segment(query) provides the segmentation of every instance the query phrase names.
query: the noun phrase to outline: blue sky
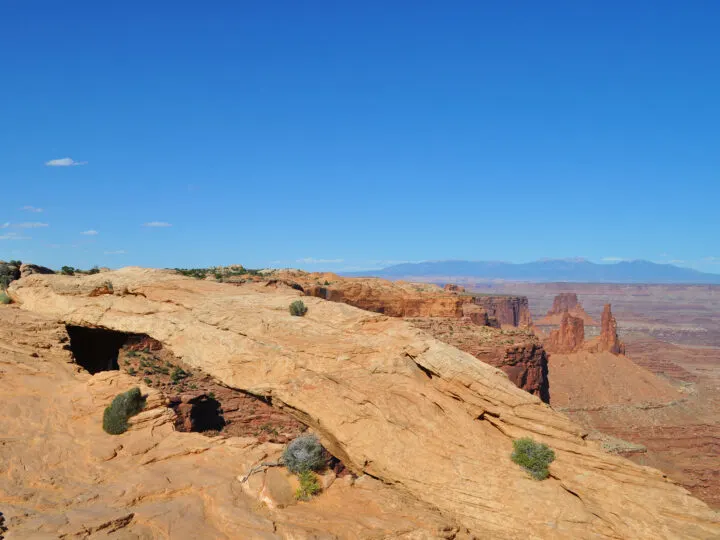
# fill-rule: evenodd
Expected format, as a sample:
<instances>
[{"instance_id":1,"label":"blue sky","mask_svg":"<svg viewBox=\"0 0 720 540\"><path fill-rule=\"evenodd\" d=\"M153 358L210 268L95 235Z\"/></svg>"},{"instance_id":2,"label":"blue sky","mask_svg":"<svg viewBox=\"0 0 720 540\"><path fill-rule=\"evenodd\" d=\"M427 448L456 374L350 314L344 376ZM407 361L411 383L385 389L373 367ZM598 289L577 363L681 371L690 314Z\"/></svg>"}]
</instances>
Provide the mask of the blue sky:
<instances>
[{"instance_id":1,"label":"blue sky","mask_svg":"<svg viewBox=\"0 0 720 540\"><path fill-rule=\"evenodd\" d=\"M240 263L249 267L284 266L336 270L373 268L400 261L451 259L523 261L580 256L594 260L649 259L720 273L720 171L720 3L712 1L556 2L114 2L3 1L0 34L0 176L3 186L0 238L0 259L21 259L51 266L199 266Z\"/></svg>"}]
</instances>

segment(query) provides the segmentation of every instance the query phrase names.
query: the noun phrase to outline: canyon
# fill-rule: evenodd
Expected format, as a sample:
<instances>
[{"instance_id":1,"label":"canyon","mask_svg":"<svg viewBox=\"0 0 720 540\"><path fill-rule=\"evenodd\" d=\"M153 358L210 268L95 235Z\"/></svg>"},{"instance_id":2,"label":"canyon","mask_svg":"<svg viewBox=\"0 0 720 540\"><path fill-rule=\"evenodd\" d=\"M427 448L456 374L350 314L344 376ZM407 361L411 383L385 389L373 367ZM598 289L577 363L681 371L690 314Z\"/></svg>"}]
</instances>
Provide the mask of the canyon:
<instances>
[{"instance_id":1,"label":"canyon","mask_svg":"<svg viewBox=\"0 0 720 540\"><path fill-rule=\"evenodd\" d=\"M0 500L9 532L26 536L133 535L137 537L174 533L173 537L223 537L242 530L256 538L708 538L720 534L720 516L660 472L609 453L581 427L511 382L505 373L440 340L406 320L307 295L293 286L269 279L232 284L187 278L165 271L130 268L88 276L31 275L13 283L8 291L17 305L0 307L2 342L0 364L11 414L0 418L6 474L0 475ZM260 399L317 434L327 449L351 474L338 478L312 502L283 505L271 492L283 478L274 468L244 482L238 480L250 467L278 455L282 445L247 436L217 437L176 430L176 414L162 388L127 374L124 353L118 355L118 368L92 373L73 363L67 331L71 326L147 336L161 344L186 370L205 373L221 385ZM110 436L101 431L99 417L113 394L137 384L147 396L147 406L124 435ZM535 482L509 459L513 439L528 436L548 444L556 453L547 481ZM490 331L508 347L533 340L530 329L481 327L465 318L448 318L481 332ZM301 297L309 310L304 317L291 317L287 305ZM103 287L112 293L92 295Z\"/></svg>"}]
</instances>

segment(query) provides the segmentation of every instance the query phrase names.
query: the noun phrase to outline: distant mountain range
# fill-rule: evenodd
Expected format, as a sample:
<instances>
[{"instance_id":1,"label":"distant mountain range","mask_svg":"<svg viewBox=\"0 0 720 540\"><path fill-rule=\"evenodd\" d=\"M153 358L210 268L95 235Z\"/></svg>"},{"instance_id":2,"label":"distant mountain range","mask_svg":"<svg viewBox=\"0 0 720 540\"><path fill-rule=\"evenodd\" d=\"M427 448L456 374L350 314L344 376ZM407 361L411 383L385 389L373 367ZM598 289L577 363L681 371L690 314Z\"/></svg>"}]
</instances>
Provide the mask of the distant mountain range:
<instances>
[{"instance_id":1,"label":"distant mountain range","mask_svg":"<svg viewBox=\"0 0 720 540\"><path fill-rule=\"evenodd\" d=\"M636 283L720 284L720 274L706 273L669 264L660 264L642 260L621 262L609 264L598 264L582 259L556 259L517 264L502 262L448 260L416 263L405 263L391 266L384 269L349 273L344 274L351 276L374 276L392 279L409 278L444 278L461 277L482 280L496 280L542 282Z\"/></svg>"}]
</instances>

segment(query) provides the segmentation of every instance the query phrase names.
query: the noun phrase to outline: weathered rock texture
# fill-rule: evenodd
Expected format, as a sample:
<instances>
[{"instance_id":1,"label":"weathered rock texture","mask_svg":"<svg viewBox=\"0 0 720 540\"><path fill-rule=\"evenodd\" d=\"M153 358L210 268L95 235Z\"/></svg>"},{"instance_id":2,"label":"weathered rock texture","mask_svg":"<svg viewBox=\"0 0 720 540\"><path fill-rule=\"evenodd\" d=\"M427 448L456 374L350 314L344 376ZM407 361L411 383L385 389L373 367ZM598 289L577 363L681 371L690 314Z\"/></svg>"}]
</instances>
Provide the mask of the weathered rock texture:
<instances>
[{"instance_id":1,"label":"weathered rock texture","mask_svg":"<svg viewBox=\"0 0 720 540\"><path fill-rule=\"evenodd\" d=\"M91 376L70 363L70 353L62 348L69 338L58 321L8 307L0 307L0 374L3 410L0 421L0 537L7 529L7 538L46 540L61 538L170 539L179 540L238 538L267 540L353 538L469 538L449 518L401 490L391 488L368 476L338 479L310 503L295 504L291 482L276 469L255 474L244 484L237 479L259 462L278 459L282 445L262 443L253 437L209 438L198 433L181 433L173 429L174 415L162 393L119 371L107 371ZM130 430L119 436L110 436L101 430L103 411L116 394L138 385L147 397L146 409L131 420Z\"/></svg>"},{"instance_id":2,"label":"weathered rock texture","mask_svg":"<svg viewBox=\"0 0 720 540\"><path fill-rule=\"evenodd\" d=\"M34 274L54 274L55 272L51 269L41 266L33 264L24 264L19 267L20 277L25 277Z\"/></svg>"},{"instance_id":3,"label":"weathered rock texture","mask_svg":"<svg viewBox=\"0 0 720 540\"><path fill-rule=\"evenodd\" d=\"M455 284L454 284L449 283L444 285L443 289L446 291L450 292L454 292L458 293L465 292L465 288L466 287Z\"/></svg>"},{"instance_id":4,"label":"weathered rock texture","mask_svg":"<svg viewBox=\"0 0 720 540\"><path fill-rule=\"evenodd\" d=\"M599 336L588 343L587 348L591 351L607 351L613 354L625 355L625 344L620 341L617 332L617 324L615 318L612 314L610 304L605 304L601 318L601 332Z\"/></svg>"},{"instance_id":5,"label":"weathered rock texture","mask_svg":"<svg viewBox=\"0 0 720 540\"><path fill-rule=\"evenodd\" d=\"M344 278L331 273L310 273L287 271L277 271L267 279L299 284L307 295L348 304L362 309L395 317L450 317L459 318L465 315L468 305L479 306L487 316L477 316L477 324L497 326L528 326L532 323L527 298L516 296L498 296L464 294L464 288L456 285L448 285L443 289L436 285L423 283L394 282L377 278Z\"/></svg>"},{"instance_id":6,"label":"weathered rock texture","mask_svg":"<svg viewBox=\"0 0 720 540\"><path fill-rule=\"evenodd\" d=\"M585 311L579 302L576 293L559 293L554 299L552 307L543 318L536 323L539 325L557 325L561 323L563 314L567 312L574 317L582 319L583 323L587 325L597 325L597 322L592 319Z\"/></svg>"},{"instance_id":7,"label":"weathered rock texture","mask_svg":"<svg viewBox=\"0 0 720 540\"><path fill-rule=\"evenodd\" d=\"M170 347L186 364L199 366L229 386L269 397L275 406L291 411L317 432L329 450L355 472L369 474L425 505L435 507L458 528L467 527L474 536L494 538L711 538L720 535L719 515L658 472L603 452L596 444L585 440L577 425L512 384L502 372L432 337L401 320L373 314L342 304L306 297L309 310L305 317L291 317L286 307L301 293L287 288L238 287L193 280L158 271L123 269L100 277L32 276L14 283L10 293L26 309L76 324L96 325L129 332L146 333ZM550 466L551 479L535 482L509 459L513 438L529 436L549 444L558 456ZM237 456L222 453L207 456L214 470L242 462ZM89 291L108 278L122 294L89 297ZM120 507L135 499L152 505L154 497L138 497L131 488L115 503ZM131 468L135 476L123 475L119 483L144 486L149 482ZM230 489L218 474L200 477L220 489ZM161 463L165 442L145 462ZM167 485L154 491L167 493ZM24 474L18 465L17 478Z\"/></svg>"},{"instance_id":8,"label":"weathered rock texture","mask_svg":"<svg viewBox=\"0 0 720 540\"><path fill-rule=\"evenodd\" d=\"M478 359L502 370L516 386L542 399L545 403L550 403L550 384L548 376L548 360L542 344L532 332L526 329L508 329L502 330L490 327L479 327L466 319L436 318L407 319L413 326L424 330L436 338L474 356Z\"/></svg>"},{"instance_id":9,"label":"weathered rock texture","mask_svg":"<svg viewBox=\"0 0 720 540\"><path fill-rule=\"evenodd\" d=\"M519 296L483 296L473 296L473 302L485 309L490 317L494 317L500 325L517 326L531 326L532 320L527 297Z\"/></svg>"},{"instance_id":10,"label":"weathered rock texture","mask_svg":"<svg viewBox=\"0 0 720 540\"><path fill-rule=\"evenodd\" d=\"M565 353L573 352L578 350L583 346L585 334L583 319L570 315L566 310L562 316L560 328L552 331L549 337L545 342L545 347L548 352Z\"/></svg>"}]
</instances>

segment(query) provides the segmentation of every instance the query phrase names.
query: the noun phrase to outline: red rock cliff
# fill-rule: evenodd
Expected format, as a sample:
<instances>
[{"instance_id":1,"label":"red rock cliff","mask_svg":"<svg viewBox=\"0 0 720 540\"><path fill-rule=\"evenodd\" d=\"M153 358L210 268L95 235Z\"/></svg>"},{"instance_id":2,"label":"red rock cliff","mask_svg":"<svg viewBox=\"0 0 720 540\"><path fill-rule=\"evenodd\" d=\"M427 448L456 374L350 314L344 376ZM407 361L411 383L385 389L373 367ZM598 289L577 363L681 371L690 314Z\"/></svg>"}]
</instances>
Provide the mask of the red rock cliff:
<instances>
[{"instance_id":1,"label":"red rock cliff","mask_svg":"<svg viewBox=\"0 0 720 540\"><path fill-rule=\"evenodd\" d=\"M548 374L548 358L543 346L532 332L528 328L508 329L502 330L486 326L477 326L466 317L461 319L443 318L418 318L408 319L414 326L427 332L436 338L474 356L479 360L502 370L515 385L549 403L550 397L550 390Z\"/></svg>"},{"instance_id":2,"label":"red rock cliff","mask_svg":"<svg viewBox=\"0 0 720 540\"><path fill-rule=\"evenodd\" d=\"M494 317L500 325L518 326L528 326L532 325L532 320L527 297L521 296L474 296L472 301L476 304L484 308L490 317Z\"/></svg>"},{"instance_id":3,"label":"red rock cliff","mask_svg":"<svg viewBox=\"0 0 720 540\"><path fill-rule=\"evenodd\" d=\"M619 338L617 332L617 323L615 318L612 314L610 304L605 304L601 318L601 331L600 335L588 344L588 350L595 351L608 351L614 354L625 354L625 344Z\"/></svg>"},{"instance_id":4,"label":"red rock cliff","mask_svg":"<svg viewBox=\"0 0 720 540\"><path fill-rule=\"evenodd\" d=\"M566 311L562 316L560 328L552 331L549 338L545 342L545 347L548 352L565 353L573 352L581 348L584 342L584 323L581 318L572 316Z\"/></svg>"},{"instance_id":5,"label":"red rock cliff","mask_svg":"<svg viewBox=\"0 0 720 540\"><path fill-rule=\"evenodd\" d=\"M556 325L561 323L563 313L567 312L573 316L582 319L585 325L594 325L598 324L585 311L579 302L576 293L561 293L555 296L552 307L543 318L539 320L537 324L542 325Z\"/></svg>"}]
</instances>

